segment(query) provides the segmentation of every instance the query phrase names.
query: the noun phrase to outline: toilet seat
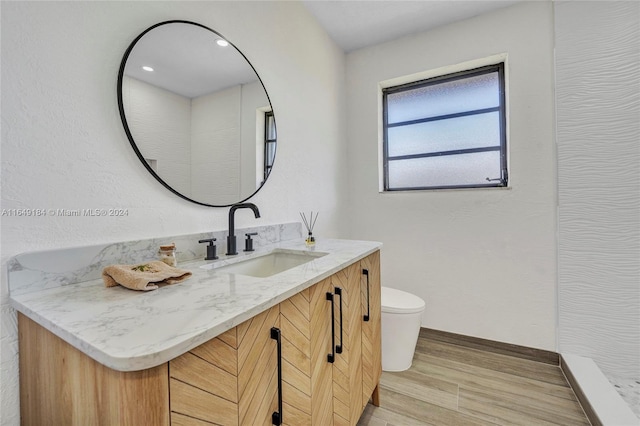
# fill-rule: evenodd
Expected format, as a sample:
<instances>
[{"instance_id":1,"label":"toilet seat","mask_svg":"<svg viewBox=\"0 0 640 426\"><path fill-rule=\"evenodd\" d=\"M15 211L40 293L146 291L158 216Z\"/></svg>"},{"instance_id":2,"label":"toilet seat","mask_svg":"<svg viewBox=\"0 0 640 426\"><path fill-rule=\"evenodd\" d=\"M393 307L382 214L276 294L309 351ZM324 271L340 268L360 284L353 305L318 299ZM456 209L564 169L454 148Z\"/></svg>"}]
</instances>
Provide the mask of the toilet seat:
<instances>
[{"instance_id":1,"label":"toilet seat","mask_svg":"<svg viewBox=\"0 0 640 426\"><path fill-rule=\"evenodd\" d=\"M382 286L381 289L381 308L382 312L389 313L406 314L422 312L425 308L425 302L417 296L400 290Z\"/></svg>"}]
</instances>

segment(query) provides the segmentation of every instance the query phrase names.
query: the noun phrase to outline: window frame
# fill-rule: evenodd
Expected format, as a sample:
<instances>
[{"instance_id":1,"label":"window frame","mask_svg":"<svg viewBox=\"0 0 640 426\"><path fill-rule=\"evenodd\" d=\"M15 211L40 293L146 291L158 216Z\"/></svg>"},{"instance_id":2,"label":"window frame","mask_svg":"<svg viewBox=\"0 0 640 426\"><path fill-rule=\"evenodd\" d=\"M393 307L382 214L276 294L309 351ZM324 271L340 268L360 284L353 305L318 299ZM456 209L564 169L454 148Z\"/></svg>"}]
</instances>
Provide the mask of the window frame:
<instances>
[{"instance_id":1,"label":"window frame","mask_svg":"<svg viewBox=\"0 0 640 426\"><path fill-rule=\"evenodd\" d=\"M269 154L269 149L270 145L273 145L274 156L271 160L275 160L275 152L277 145L277 137L276 130L275 117L272 110L264 112L264 140L263 151L264 149L263 173L264 183L270 174L273 167L274 161L270 161ZM270 125L272 122L273 128L273 132L274 138L272 139L268 136L272 134Z\"/></svg>"},{"instance_id":2,"label":"window frame","mask_svg":"<svg viewBox=\"0 0 640 426\"><path fill-rule=\"evenodd\" d=\"M381 87L382 93L382 165L383 181L382 192L416 191L429 190L485 188L505 188L509 186L507 140L507 110L505 66L506 61L502 60L495 63L421 79L385 87ZM389 157L388 144L388 127L396 127L400 125L413 124L467 116L487 112L499 112L499 120L500 144L498 150L493 147L461 149L430 153L425 153L393 157ZM424 118L388 125L388 115L387 96L401 92L472 77L497 72L499 81L499 106L480 110L470 110L458 113ZM389 188L389 159L397 161L446 155L458 155L500 150L500 178L487 178L487 183L463 185L449 185Z\"/></svg>"}]
</instances>

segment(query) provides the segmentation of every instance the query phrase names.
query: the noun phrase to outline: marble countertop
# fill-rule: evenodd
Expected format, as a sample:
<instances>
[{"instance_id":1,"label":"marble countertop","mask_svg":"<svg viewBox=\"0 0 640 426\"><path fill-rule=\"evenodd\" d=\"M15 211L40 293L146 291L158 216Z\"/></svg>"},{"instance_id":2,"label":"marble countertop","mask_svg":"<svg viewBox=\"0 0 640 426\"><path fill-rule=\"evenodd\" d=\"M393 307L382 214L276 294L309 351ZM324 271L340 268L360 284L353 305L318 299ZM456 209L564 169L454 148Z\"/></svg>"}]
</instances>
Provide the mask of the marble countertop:
<instances>
[{"instance_id":1,"label":"marble countertop","mask_svg":"<svg viewBox=\"0 0 640 426\"><path fill-rule=\"evenodd\" d=\"M318 282L381 248L381 244L376 242L347 240L319 240L313 251L327 253L326 257L314 257L312 261L266 278L230 274L214 269L199 268L208 261L195 261L178 265L194 274L182 283L162 286L155 291L141 292L119 287L105 288L101 279L29 293L9 296L14 308L95 360L110 368L121 371L136 371L160 365L186 352ZM277 243L262 247L254 252L213 261L222 265L239 261L249 256L256 257L274 249L307 250L303 241L296 240Z\"/></svg>"}]
</instances>

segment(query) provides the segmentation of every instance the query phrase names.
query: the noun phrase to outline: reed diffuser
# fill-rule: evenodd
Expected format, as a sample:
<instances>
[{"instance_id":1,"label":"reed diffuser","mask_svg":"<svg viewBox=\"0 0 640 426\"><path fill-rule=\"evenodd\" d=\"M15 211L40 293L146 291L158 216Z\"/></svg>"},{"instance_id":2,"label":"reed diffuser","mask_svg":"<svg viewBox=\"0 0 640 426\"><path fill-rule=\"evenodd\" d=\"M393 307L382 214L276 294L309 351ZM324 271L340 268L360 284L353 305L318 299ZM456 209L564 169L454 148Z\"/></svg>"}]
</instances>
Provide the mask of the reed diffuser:
<instances>
[{"instance_id":1,"label":"reed diffuser","mask_svg":"<svg viewBox=\"0 0 640 426\"><path fill-rule=\"evenodd\" d=\"M304 212L300 212L300 215L306 228L308 232L308 235L304 243L309 247L315 246L315 239L313 235L313 229L315 225L319 213L316 213L315 218L312 210L308 219L307 218Z\"/></svg>"}]
</instances>

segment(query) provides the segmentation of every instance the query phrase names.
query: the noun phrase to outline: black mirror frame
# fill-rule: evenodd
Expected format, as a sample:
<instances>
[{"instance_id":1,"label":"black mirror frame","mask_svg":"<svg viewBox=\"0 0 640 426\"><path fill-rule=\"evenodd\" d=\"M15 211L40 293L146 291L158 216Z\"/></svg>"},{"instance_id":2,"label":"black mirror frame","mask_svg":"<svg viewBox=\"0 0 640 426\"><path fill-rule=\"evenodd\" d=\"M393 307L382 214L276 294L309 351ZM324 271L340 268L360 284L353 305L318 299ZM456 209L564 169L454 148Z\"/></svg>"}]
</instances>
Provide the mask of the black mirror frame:
<instances>
[{"instance_id":1,"label":"black mirror frame","mask_svg":"<svg viewBox=\"0 0 640 426\"><path fill-rule=\"evenodd\" d=\"M267 91L260 77L255 68L244 54L232 43L224 36L208 27L191 21L181 20L170 20L158 23L146 29L133 40L124 53L119 69L117 81L117 99L120 116L127 137L134 151L141 162L147 170L153 176L167 189L179 197L196 204L209 207L228 207L238 203L245 202L254 196L259 190L263 188L272 170L257 189L252 194L247 197L230 204L209 204L192 199L177 191L167 183L151 168L138 148L132 135L127 121L123 103L122 86L126 64L131 52L139 40L150 31L160 26L168 24L180 23L194 25L209 31L228 42L246 61L253 70L262 86L273 113L273 107ZM272 117L275 124L275 113ZM274 153L274 164L275 162L275 151Z\"/></svg>"}]
</instances>

